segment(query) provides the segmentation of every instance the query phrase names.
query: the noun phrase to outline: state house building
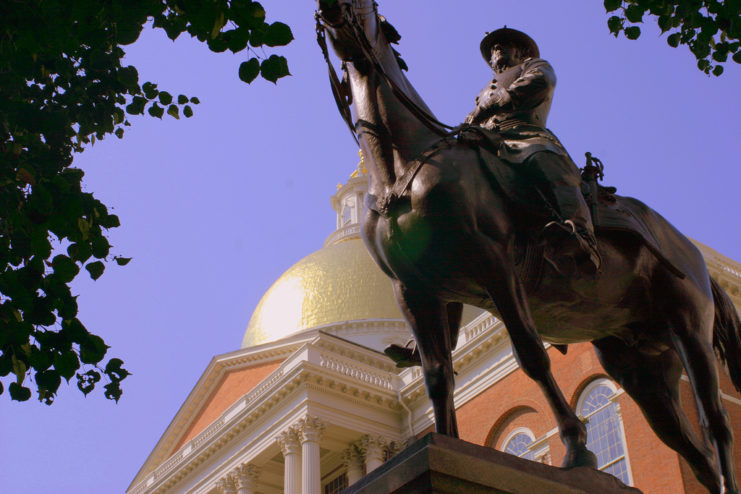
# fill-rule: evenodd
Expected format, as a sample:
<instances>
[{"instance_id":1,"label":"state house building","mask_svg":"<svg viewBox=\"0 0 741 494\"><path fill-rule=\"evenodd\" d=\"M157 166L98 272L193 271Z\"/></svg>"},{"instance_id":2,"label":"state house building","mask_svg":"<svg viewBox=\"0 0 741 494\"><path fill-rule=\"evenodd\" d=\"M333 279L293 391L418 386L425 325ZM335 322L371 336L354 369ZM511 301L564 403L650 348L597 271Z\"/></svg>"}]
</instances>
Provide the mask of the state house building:
<instances>
[{"instance_id":1,"label":"state house building","mask_svg":"<svg viewBox=\"0 0 741 494\"><path fill-rule=\"evenodd\" d=\"M251 317L239 349L213 358L129 486L127 493L290 494L332 494L363 477L416 438L433 429L432 411L419 368L397 369L381 350L391 343L405 344L411 335L396 305L390 282L370 258L359 235L359 221L367 179L361 165L330 200L337 217L337 229L329 235L323 247L294 264L268 289ZM486 312L467 306L454 359L457 376L455 398L461 439L540 462L560 466L564 452L553 415L538 387L519 370L502 323ZM597 454L600 468L648 494L705 493L686 463L656 438L635 403L606 375L589 343L570 345L566 356L549 348L553 372L564 393L588 427L589 448ZM719 281L737 306L741 308L741 265L698 242L712 276ZM741 398L723 373L722 395L736 431L741 431ZM698 422L688 380L683 376L682 401L692 420ZM736 433L737 470L741 471L741 433Z\"/></svg>"}]
</instances>

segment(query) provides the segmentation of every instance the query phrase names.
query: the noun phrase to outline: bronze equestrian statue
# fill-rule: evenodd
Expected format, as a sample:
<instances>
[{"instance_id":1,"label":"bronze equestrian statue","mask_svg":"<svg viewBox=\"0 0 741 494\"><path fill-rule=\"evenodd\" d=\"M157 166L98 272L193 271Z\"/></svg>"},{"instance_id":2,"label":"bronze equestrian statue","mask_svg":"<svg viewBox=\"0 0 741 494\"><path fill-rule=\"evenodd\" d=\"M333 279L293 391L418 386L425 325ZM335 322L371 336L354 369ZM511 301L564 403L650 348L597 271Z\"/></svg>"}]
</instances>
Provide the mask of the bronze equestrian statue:
<instances>
[{"instance_id":1,"label":"bronze equestrian statue","mask_svg":"<svg viewBox=\"0 0 741 494\"><path fill-rule=\"evenodd\" d=\"M555 415L566 452L563 467L596 466L595 456L586 448L586 429L569 405L553 377L543 340L562 348L570 343L592 341L604 368L638 404L657 435L690 463L698 479L713 493L739 493L734 466L732 429L719 393L715 349L726 364L735 386L741 388L741 322L728 296L708 274L701 253L665 219L639 201L591 184L588 210L579 192L575 167L556 138L544 128L553 87L552 68L538 56L535 46L514 41L515 33L500 33L482 44L486 60L494 60L495 88L485 89L467 123L451 131L437 121L407 79L392 44L400 39L398 33L378 14L373 0L319 0L318 41L325 46L327 35L344 68L342 81L330 67L330 80L341 113L358 139L369 171L368 205L360 230L372 257L391 279L398 303L414 334L418 350L395 356L405 364L419 358L439 433L458 437L453 397L454 375L451 353L456 344L464 302L490 311L505 323L520 368L540 385ZM704 438L697 437L679 403L679 378L686 369L699 405ZM531 83L533 92L520 99L517 90Z\"/></svg>"}]
</instances>

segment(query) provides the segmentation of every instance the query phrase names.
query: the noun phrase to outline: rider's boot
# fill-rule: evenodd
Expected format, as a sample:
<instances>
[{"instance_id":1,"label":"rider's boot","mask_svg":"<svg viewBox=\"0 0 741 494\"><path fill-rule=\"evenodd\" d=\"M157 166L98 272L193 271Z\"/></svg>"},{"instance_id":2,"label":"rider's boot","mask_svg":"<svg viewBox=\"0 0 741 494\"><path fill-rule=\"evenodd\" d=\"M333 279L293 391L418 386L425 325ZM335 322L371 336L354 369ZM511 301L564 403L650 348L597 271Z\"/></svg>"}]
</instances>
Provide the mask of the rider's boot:
<instances>
[{"instance_id":1,"label":"rider's boot","mask_svg":"<svg viewBox=\"0 0 741 494\"><path fill-rule=\"evenodd\" d=\"M533 153L526 163L527 168L547 206L551 211L553 221L549 222L544 228L542 237L545 242L544 258L561 274L568 277L579 276L594 276L599 272L601 261L594 233L590 211L581 192L581 179L579 171L575 164L567 157L548 152Z\"/></svg>"}]
</instances>

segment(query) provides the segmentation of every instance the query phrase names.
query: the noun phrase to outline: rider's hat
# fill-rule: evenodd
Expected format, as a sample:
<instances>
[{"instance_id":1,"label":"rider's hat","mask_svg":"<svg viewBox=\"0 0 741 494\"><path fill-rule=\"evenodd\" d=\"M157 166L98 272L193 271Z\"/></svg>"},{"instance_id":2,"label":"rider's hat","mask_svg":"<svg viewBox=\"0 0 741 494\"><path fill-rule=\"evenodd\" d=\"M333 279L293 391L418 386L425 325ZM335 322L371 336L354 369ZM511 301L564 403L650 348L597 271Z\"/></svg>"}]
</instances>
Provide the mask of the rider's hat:
<instances>
[{"instance_id":1,"label":"rider's hat","mask_svg":"<svg viewBox=\"0 0 741 494\"><path fill-rule=\"evenodd\" d=\"M491 56L491 50L494 45L498 43L508 43L515 44L521 51L523 58L539 58L539 50L537 45L533 39L525 33L515 29L507 28L505 25L504 27L489 33L482 39L480 46L480 50L484 59L489 63Z\"/></svg>"}]
</instances>

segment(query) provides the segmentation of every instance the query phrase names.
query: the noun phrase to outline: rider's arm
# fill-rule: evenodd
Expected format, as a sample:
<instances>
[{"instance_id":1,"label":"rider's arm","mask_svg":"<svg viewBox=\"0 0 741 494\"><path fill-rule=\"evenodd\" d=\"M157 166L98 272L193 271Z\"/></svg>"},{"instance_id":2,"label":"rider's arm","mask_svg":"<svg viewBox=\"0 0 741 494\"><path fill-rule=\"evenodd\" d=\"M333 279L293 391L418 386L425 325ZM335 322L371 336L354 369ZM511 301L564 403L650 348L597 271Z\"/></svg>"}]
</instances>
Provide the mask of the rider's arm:
<instances>
[{"instance_id":1,"label":"rider's arm","mask_svg":"<svg viewBox=\"0 0 741 494\"><path fill-rule=\"evenodd\" d=\"M551 95L556 84L556 78L554 70L547 61L540 59L536 59L525 63L526 65L524 70L520 77L513 82L506 90L507 96L502 98L502 108L514 110L535 107Z\"/></svg>"}]
</instances>

